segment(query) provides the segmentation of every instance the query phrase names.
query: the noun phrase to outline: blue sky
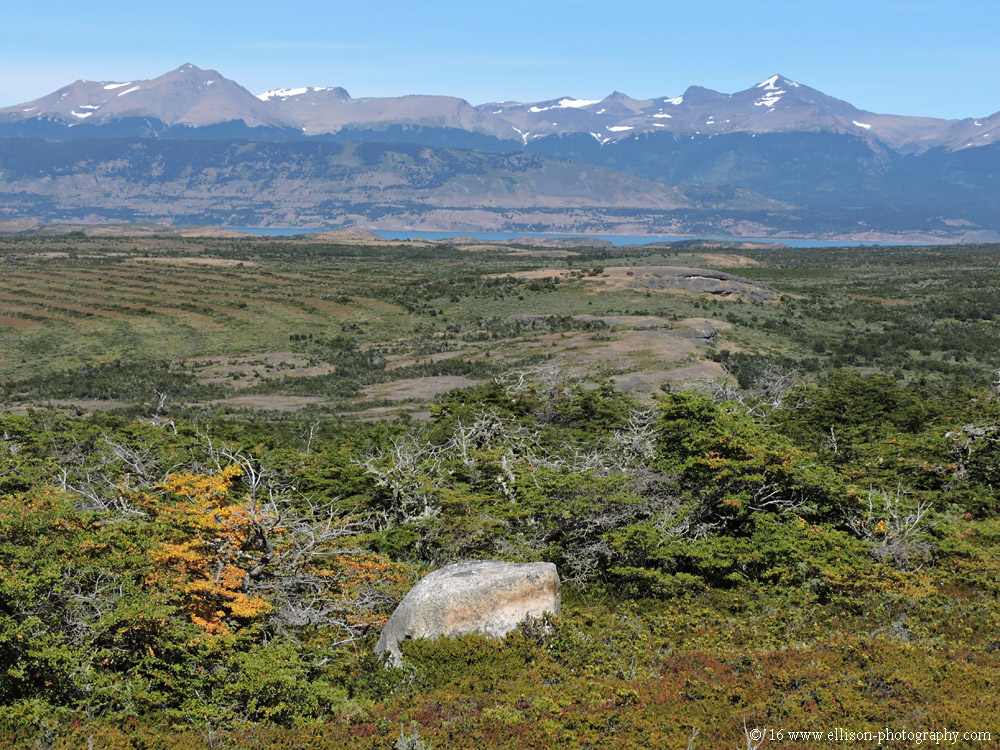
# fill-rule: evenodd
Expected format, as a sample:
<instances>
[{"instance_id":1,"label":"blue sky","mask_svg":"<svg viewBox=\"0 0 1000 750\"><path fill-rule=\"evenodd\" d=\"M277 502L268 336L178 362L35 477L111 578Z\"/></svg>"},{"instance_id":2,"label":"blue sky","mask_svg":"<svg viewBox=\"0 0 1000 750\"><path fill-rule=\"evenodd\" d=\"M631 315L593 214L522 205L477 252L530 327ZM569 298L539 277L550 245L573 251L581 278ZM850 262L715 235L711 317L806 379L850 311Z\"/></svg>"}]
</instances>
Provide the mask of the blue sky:
<instances>
[{"instance_id":1,"label":"blue sky","mask_svg":"<svg viewBox=\"0 0 1000 750\"><path fill-rule=\"evenodd\" d=\"M36 98L76 79L124 80L154 77L186 62L216 70L257 93L275 87L341 85L355 97L429 93L457 95L476 103L514 99L532 101L567 96L598 99L617 89L637 98L677 95L692 83L731 93L779 73L867 109L888 113L948 117L984 116L1000 110L1000 47L994 39L1000 26L1000 4L994 0L804 0L792 1L671 0L506 0L502 2L385 0L373 4L295 0L276 2L65 2L8 3L1 15L4 43L0 51L0 107Z\"/></svg>"}]
</instances>

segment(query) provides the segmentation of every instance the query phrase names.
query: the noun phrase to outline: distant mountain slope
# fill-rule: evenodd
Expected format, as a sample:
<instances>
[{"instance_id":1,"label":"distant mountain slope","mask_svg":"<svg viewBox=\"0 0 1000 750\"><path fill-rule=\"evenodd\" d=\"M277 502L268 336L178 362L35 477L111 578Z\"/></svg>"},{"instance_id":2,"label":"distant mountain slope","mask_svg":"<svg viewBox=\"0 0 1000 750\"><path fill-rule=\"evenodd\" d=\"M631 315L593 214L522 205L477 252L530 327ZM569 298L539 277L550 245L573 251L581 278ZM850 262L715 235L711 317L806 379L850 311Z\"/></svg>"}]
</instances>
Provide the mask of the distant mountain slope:
<instances>
[{"instance_id":1,"label":"distant mountain slope","mask_svg":"<svg viewBox=\"0 0 1000 750\"><path fill-rule=\"evenodd\" d=\"M81 211L110 216L124 211L134 218L199 217L209 208L237 216L248 211L266 223L338 225L345 206L362 205L386 213L407 205L414 210L433 207L500 209L602 209L611 206L621 209L674 210L706 201L706 191L696 191L694 200L681 189L639 178L629 173L526 154L514 155L368 143L345 145L331 142L267 143L172 140L96 140L55 143L36 139L0 139L0 191L16 202L53 206L77 216ZM739 209L783 208L782 204L743 191L707 198L717 206Z\"/></svg>"},{"instance_id":2,"label":"distant mountain slope","mask_svg":"<svg viewBox=\"0 0 1000 750\"><path fill-rule=\"evenodd\" d=\"M946 120L871 113L778 74L733 95L692 85L681 96L636 100L618 91L598 101L564 97L536 103L505 102L474 107L463 99L441 96L354 98L339 86L278 89L255 96L220 73L187 65L148 81L100 82L78 81L38 100L0 110L0 219L173 218L201 222L329 226L376 222L428 228L498 228L602 231L810 236L996 238L1000 221L1000 113L979 119Z\"/></svg>"},{"instance_id":3,"label":"distant mountain slope","mask_svg":"<svg viewBox=\"0 0 1000 750\"><path fill-rule=\"evenodd\" d=\"M227 122L240 121L250 127L268 126L282 128L296 126L275 108L260 100L242 87L213 70L202 70L190 64L186 64L152 80L112 82L77 81L40 99L0 110L0 124L27 120L54 121L71 125L85 122L89 125L109 123L128 118L151 118L167 126L182 125L195 128Z\"/></svg>"},{"instance_id":4,"label":"distant mountain slope","mask_svg":"<svg viewBox=\"0 0 1000 750\"><path fill-rule=\"evenodd\" d=\"M334 133L347 126L377 128L392 124L454 129L484 134L510 140L517 136L509 123L486 112L481 111L462 99L444 96L423 96L417 95L383 98L351 98L344 88L302 88L271 91L257 96L269 104L287 120L296 123L306 135Z\"/></svg>"},{"instance_id":5,"label":"distant mountain slope","mask_svg":"<svg viewBox=\"0 0 1000 750\"><path fill-rule=\"evenodd\" d=\"M583 135L553 136L529 143L525 149L530 153L613 168L666 184L723 189L736 186L825 215L844 217L845 231L859 210L871 226L887 226L902 215L942 218L956 226L1000 231L1000 144L956 151L940 147L917 154L900 154L855 135L818 132L780 133L683 136L666 133L649 133L602 145Z\"/></svg>"},{"instance_id":6,"label":"distant mountain slope","mask_svg":"<svg viewBox=\"0 0 1000 750\"><path fill-rule=\"evenodd\" d=\"M733 133L824 132L855 135L902 152L917 152L938 146L961 147L969 141L969 126L979 129L974 120L950 120L877 114L858 109L852 105L780 75L775 75L743 91L727 94L696 86L689 87L681 96L636 100L618 92L600 100L584 100L567 97L536 103L507 102L480 105L480 109L510 121L517 129L525 143L552 135L587 134L600 143L619 141L639 134L659 132L688 135L721 135ZM982 137L988 129L974 134Z\"/></svg>"},{"instance_id":7,"label":"distant mountain slope","mask_svg":"<svg viewBox=\"0 0 1000 750\"><path fill-rule=\"evenodd\" d=\"M175 223L260 226L421 228L453 230L554 231L594 233L852 237L865 239L996 238L985 231L996 226L996 191L983 184L983 199L955 213L952 206L939 206L930 214L926 206L873 204L803 206L771 199L749 190L723 186L675 187L640 178L627 172L527 154L502 154L398 144L320 142L260 142L176 139L104 139L58 142L0 137L0 192L3 196L2 218L29 217L87 222L169 220ZM955 154L940 149L921 157L948 184L962 184L975 170L976 157L969 149ZM1000 166L1000 148L976 151L991 156L990 168ZM712 145L723 139L704 139Z\"/></svg>"},{"instance_id":8,"label":"distant mountain slope","mask_svg":"<svg viewBox=\"0 0 1000 750\"><path fill-rule=\"evenodd\" d=\"M552 135L587 134L600 144L620 141L640 134L660 132L687 135L723 135L733 133L822 132L853 135L901 153L919 153L939 146L954 150L990 144L1000 137L1000 112L987 117L952 120L871 113L779 74L739 92L727 94L692 85L682 95L638 100L617 91L599 101L564 97L535 103L505 102L473 106L465 100L448 96L353 97L342 87L303 87L272 90L255 96L219 73L188 64L149 81L102 82L78 81L34 101L0 109L0 135L35 136L56 138L79 137L79 127L90 137L151 136L168 136L203 137L198 129L240 123L243 128L265 128L276 131L264 137L287 139L342 133L382 132L402 128L420 142L450 145L447 140L468 133L523 145ZM239 136L231 127L220 132L221 137ZM255 139L261 133L243 133Z\"/></svg>"}]
</instances>

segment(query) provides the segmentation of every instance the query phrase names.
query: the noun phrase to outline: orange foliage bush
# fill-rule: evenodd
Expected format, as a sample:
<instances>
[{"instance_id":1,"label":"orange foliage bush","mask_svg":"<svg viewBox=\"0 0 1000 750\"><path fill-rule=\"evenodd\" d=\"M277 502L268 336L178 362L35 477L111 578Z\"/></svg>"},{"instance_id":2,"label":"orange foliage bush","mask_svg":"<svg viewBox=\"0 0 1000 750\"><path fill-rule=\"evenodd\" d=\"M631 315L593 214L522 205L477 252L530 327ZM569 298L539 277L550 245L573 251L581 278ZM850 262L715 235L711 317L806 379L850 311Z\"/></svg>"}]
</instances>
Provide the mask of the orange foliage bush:
<instances>
[{"instance_id":1,"label":"orange foliage bush","mask_svg":"<svg viewBox=\"0 0 1000 750\"><path fill-rule=\"evenodd\" d=\"M251 548L255 525L264 520L262 513L253 511L244 503L231 501L228 495L233 481L243 473L239 465L233 464L212 475L172 474L161 484L162 489L185 500L156 508L158 521L179 532L177 541L165 541L152 554L152 558L164 566L181 592L185 608L192 620L210 634L227 634L231 631L224 621L228 617L249 620L270 612L272 605L260 596L247 594L241 590L248 574L248 564L258 564L260 552Z\"/></svg>"}]
</instances>

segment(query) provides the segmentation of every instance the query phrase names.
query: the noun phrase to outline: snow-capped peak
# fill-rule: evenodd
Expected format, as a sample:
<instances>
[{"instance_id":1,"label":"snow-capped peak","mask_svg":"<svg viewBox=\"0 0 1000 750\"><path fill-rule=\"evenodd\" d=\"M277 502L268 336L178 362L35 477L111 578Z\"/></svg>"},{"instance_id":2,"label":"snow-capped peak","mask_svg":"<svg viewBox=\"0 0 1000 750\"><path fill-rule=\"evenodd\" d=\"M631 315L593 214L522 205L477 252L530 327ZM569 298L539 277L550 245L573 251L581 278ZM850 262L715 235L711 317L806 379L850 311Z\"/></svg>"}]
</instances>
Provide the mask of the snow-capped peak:
<instances>
[{"instance_id":1,"label":"snow-capped peak","mask_svg":"<svg viewBox=\"0 0 1000 750\"><path fill-rule=\"evenodd\" d=\"M776 90L784 86L789 86L795 88L799 88L800 84L778 74L776 74L755 86L754 88L764 89L766 91Z\"/></svg>"}]
</instances>

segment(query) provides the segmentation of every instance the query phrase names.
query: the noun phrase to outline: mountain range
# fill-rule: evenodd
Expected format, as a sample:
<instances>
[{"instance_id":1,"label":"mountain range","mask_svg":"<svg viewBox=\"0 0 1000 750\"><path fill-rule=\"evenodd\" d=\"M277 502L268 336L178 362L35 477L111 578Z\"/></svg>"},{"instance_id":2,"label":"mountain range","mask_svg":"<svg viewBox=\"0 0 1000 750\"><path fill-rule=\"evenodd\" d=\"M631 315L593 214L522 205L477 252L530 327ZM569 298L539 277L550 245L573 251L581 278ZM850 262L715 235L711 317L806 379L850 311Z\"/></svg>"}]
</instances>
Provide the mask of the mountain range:
<instances>
[{"instance_id":1,"label":"mountain range","mask_svg":"<svg viewBox=\"0 0 1000 750\"><path fill-rule=\"evenodd\" d=\"M637 100L617 91L600 100L576 99L568 96L540 102L504 102L473 105L458 97L417 95L377 98L354 98L342 87L307 87L279 89L256 95L217 72L186 64L155 79L117 82L78 80L46 96L0 110L0 133L28 135L33 127L50 136L56 127L93 126L83 130L89 136L102 134L96 128L135 118L145 121L150 130L179 126L193 129L239 122L249 129L268 128L287 131L285 137L331 135L346 129L378 129L393 125L461 130L524 144L552 135L588 134L601 144L647 133L723 135L732 133L823 132L855 135L902 153L920 153L939 146L952 150L994 144L1000 137L1000 112L985 117L956 120L871 113L777 74L741 92L726 94L693 85L679 96Z\"/></svg>"},{"instance_id":2,"label":"mountain range","mask_svg":"<svg viewBox=\"0 0 1000 750\"><path fill-rule=\"evenodd\" d=\"M245 219L267 224L397 226L476 229L471 211L511 211L500 225L515 229L674 231L752 231L772 235L989 239L1000 230L997 193L1000 158L1000 114L956 120L871 113L778 74L732 95L692 85L680 95L638 100L616 91L600 101L561 97L539 102L471 103L448 95L354 98L342 87L304 87L273 90L256 95L217 72L187 64L151 80L77 81L38 99L0 110L0 217L45 219L109 217L187 221ZM528 219L531 209L577 214ZM313 155L311 172L301 168L302 149ZM269 160L249 169L245 154ZM233 194L235 182L245 182L248 168L256 177ZM380 144L375 158L359 144ZM144 163L155 152L163 164ZM212 204L212 215L197 211ZM328 216L315 207L329 205Z\"/></svg>"}]
</instances>

